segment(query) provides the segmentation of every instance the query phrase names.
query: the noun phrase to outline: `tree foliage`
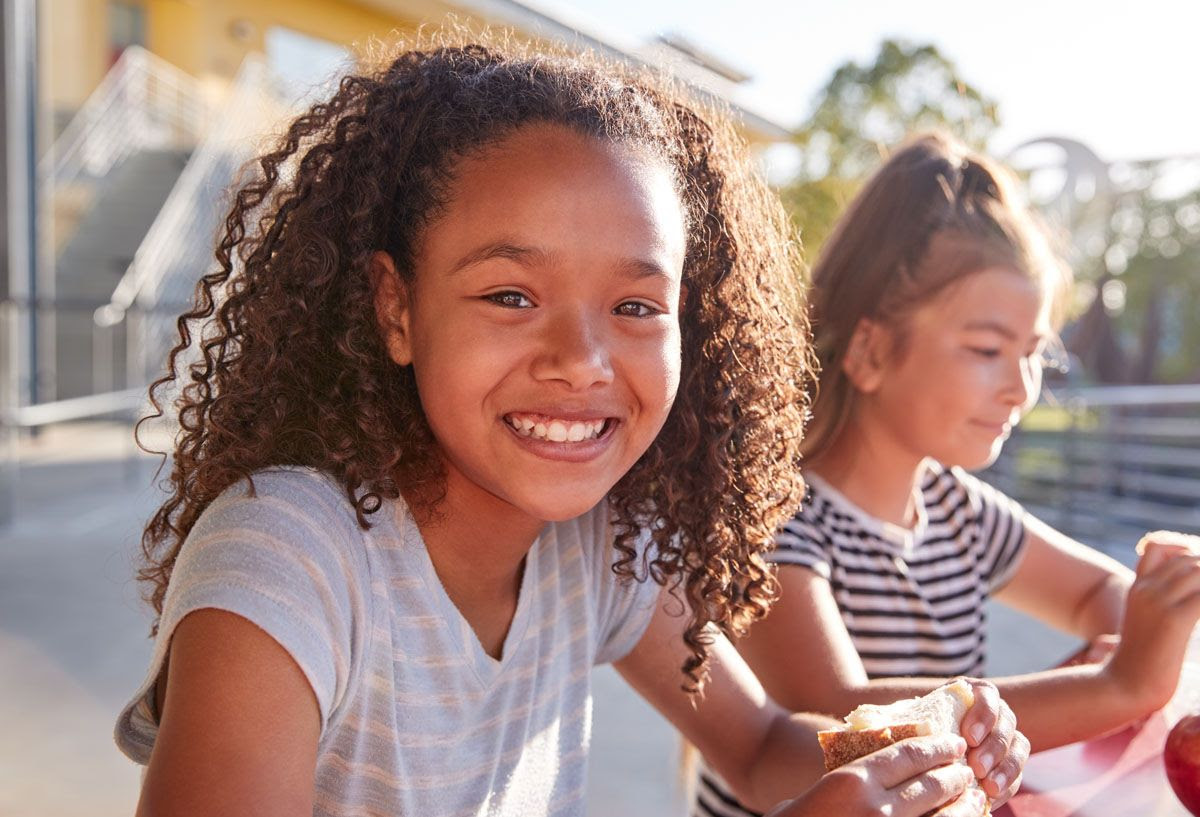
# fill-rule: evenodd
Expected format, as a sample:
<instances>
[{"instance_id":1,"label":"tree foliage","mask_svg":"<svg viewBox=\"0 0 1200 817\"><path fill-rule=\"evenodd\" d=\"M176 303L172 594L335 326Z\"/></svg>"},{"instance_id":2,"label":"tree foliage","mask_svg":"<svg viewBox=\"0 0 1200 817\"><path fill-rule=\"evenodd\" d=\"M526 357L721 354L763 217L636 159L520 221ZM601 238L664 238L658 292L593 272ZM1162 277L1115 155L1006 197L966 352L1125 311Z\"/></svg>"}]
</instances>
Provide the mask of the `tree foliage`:
<instances>
[{"instance_id":1,"label":"tree foliage","mask_svg":"<svg viewBox=\"0 0 1200 817\"><path fill-rule=\"evenodd\" d=\"M1162 194L1159 182L1174 170L1171 161L1128 164L1119 169L1126 177L1114 186L1114 198L1073 202L1066 227L1074 230L1076 276L1081 282L1082 309L1065 336L1080 364L1071 376L1085 382L1200 382L1200 190L1200 185L1186 193ZM809 115L796 131L794 141L799 157L797 174L780 192L801 234L807 259L811 265L842 212L868 175L880 165L887 150L915 132L941 128L983 152L1001 120L997 102L962 78L956 66L934 46L884 40L871 63L848 61L837 68L815 98Z\"/></svg>"},{"instance_id":2,"label":"tree foliage","mask_svg":"<svg viewBox=\"0 0 1200 817\"><path fill-rule=\"evenodd\" d=\"M1150 383L1173 382L1200 382L1200 275L1200 189L1173 196L1155 195L1153 182L1163 169L1150 166L1139 169L1149 178L1133 180L1131 187L1115 200L1108 223L1107 249L1084 274L1092 272L1096 279L1090 307L1072 327L1068 340L1072 352L1081 360L1090 379L1106 382Z\"/></svg>"},{"instance_id":3,"label":"tree foliage","mask_svg":"<svg viewBox=\"0 0 1200 817\"><path fill-rule=\"evenodd\" d=\"M997 103L962 78L954 64L933 46L885 40L870 65L849 61L838 67L818 94L808 119L796 130L795 143L800 155L798 176L781 191L800 230L809 259L814 257L842 210L864 180L881 163L885 150L917 131L939 128L953 133L971 145L982 148L1000 121Z\"/></svg>"}]
</instances>

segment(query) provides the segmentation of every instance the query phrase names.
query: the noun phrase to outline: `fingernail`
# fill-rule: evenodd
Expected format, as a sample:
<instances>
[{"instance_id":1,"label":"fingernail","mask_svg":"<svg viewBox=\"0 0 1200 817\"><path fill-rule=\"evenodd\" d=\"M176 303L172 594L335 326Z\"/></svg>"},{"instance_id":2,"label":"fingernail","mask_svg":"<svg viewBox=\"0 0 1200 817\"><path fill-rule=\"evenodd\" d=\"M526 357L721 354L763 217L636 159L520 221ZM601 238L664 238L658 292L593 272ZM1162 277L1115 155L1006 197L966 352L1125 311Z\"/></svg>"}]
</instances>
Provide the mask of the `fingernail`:
<instances>
[{"instance_id":1,"label":"fingernail","mask_svg":"<svg viewBox=\"0 0 1200 817\"><path fill-rule=\"evenodd\" d=\"M1003 772L999 772L991 777L997 787L998 791L1002 793L1005 789L1007 785L1007 777Z\"/></svg>"},{"instance_id":2,"label":"fingernail","mask_svg":"<svg viewBox=\"0 0 1200 817\"><path fill-rule=\"evenodd\" d=\"M991 769L994 764L995 758L991 753L984 753L979 756L979 764L984 773Z\"/></svg>"},{"instance_id":3,"label":"fingernail","mask_svg":"<svg viewBox=\"0 0 1200 817\"><path fill-rule=\"evenodd\" d=\"M985 735L985 730L982 724L976 724L970 728L969 733L973 742L977 744L981 741Z\"/></svg>"}]
</instances>

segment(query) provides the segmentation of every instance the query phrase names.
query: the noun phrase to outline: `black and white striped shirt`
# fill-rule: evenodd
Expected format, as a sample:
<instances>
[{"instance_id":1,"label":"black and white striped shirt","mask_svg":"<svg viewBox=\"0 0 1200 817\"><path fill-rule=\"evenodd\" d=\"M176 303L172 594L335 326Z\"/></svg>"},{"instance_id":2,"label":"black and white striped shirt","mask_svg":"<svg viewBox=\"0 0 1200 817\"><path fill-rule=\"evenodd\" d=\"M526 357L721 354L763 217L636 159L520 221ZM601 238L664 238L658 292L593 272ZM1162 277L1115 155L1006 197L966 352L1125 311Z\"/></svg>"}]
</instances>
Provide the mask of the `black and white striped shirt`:
<instances>
[{"instance_id":1,"label":"black and white striped shirt","mask_svg":"<svg viewBox=\"0 0 1200 817\"><path fill-rule=\"evenodd\" d=\"M805 474L809 489L801 509L776 536L775 564L807 567L828 580L844 622L869 677L982 675L985 658L985 599L1012 578L1025 544L1024 512L1019 504L966 472L929 461L915 501L917 520L913 529L905 529L872 517L815 474ZM743 817L756 813L741 808L721 780L702 767L693 814L699 817Z\"/></svg>"}]
</instances>

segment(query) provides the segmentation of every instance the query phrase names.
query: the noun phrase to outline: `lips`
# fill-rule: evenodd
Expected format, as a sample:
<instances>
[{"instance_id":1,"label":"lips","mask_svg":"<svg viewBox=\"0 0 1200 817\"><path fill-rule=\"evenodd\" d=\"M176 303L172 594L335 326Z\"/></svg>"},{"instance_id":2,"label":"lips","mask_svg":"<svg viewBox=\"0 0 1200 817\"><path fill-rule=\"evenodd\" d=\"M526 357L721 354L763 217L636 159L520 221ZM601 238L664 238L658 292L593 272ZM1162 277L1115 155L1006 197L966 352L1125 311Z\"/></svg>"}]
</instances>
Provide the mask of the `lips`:
<instances>
[{"instance_id":1,"label":"lips","mask_svg":"<svg viewBox=\"0 0 1200 817\"><path fill-rule=\"evenodd\" d=\"M1011 429L1011 425L1008 421L992 422L974 420L972 424L997 436L1010 433Z\"/></svg>"}]
</instances>

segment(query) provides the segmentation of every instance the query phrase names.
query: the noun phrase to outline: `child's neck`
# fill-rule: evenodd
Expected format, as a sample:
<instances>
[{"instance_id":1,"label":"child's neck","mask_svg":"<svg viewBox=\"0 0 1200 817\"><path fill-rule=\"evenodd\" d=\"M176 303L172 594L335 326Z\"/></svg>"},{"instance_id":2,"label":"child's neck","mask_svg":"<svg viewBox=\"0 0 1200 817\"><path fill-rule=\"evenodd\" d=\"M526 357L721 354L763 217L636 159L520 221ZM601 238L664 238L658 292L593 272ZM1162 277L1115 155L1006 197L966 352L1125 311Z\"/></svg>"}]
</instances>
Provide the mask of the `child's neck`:
<instances>
[{"instance_id":1,"label":"child's neck","mask_svg":"<svg viewBox=\"0 0 1200 817\"><path fill-rule=\"evenodd\" d=\"M807 469L814 472L861 509L880 520L905 528L913 528L918 520L914 493L920 482L924 457L908 451L884 435L876 434L851 422L822 454L807 463Z\"/></svg>"},{"instance_id":2,"label":"child's neck","mask_svg":"<svg viewBox=\"0 0 1200 817\"><path fill-rule=\"evenodd\" d=\"M473 629L486 652L498 659L518 603L526 556L544 524L465 480L451 468L442 498L431 511L423 511L421 502L410 496L405 496L412 509L432 564L447 594Z\"/></svg>"}]
</instances>

